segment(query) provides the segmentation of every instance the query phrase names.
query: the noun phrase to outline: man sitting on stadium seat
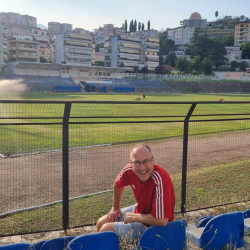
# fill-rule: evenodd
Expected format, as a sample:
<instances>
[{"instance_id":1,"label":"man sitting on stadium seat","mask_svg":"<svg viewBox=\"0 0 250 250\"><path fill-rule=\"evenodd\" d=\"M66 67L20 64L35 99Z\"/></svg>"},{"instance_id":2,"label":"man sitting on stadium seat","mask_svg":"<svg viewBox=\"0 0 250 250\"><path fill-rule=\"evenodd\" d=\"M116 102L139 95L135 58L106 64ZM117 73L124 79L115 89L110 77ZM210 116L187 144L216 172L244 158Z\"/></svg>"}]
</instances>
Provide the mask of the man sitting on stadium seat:
<instances>
[{"instance_id":1,"label":"man sitting on stadium seat","mask_svg":"<svg viewBox=\"0 0 250 250\"><path fill-rule=\"evenodd\" d=\"M149 226L154 225L165 226L168 222L174 220L174 214L175 198L173 185L169 175L164 169L154 163L154 157L150 148L150 147L144 144L138 144L131 151L130 163L119 173L115 181L113 189L113 205L109 213L100 218L97 223L97 228L98 232L109 231L113 231L119 236L127 238L138 239L141 235ZM120 203L124 187L129 185L132 187L137 204L131 206L126 208L120 208Z\"/></svg>"}]
</instances>

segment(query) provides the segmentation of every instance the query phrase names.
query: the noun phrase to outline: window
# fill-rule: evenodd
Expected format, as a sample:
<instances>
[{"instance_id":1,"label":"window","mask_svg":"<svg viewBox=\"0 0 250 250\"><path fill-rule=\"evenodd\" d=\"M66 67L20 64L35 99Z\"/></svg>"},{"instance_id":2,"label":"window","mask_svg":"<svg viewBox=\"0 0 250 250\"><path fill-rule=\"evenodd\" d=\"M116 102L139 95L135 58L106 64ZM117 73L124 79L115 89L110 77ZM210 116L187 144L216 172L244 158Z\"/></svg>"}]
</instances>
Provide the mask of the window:
<instances>
[{"instance_id":1,"label":"window","mask_svg":"<svg viewBox=\"0 0 250 250\"><path fill-rule=\"evenodd\" d=\"M38 34L38 31L34 31L34 34Z\"/></svg>"}]
</instances>

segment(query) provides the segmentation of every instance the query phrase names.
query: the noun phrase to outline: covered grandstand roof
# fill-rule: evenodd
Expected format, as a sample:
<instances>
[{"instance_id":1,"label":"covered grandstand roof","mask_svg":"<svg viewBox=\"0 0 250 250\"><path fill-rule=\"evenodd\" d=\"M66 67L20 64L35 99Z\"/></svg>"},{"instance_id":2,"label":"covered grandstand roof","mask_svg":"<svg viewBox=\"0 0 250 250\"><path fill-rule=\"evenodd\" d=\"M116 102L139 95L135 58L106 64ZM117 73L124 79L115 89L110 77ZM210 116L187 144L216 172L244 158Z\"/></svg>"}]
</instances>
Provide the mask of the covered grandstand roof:
<instances>
[{"instance_id":1,"label":"covered grandstand roof","mask_svg":"<svg viewBox=\"0 0 250 250\"><path fill-rule=\"evenodd\" d=\"M61 69L70 68L87 69L98 69L102 70L104 69L108 71L127 71L130 69L126 68L116 67L111 67L93 66L77 65L59 64L44 63L40 63L18 62L12 62L9 64L14 64L16 68L17 64L18 66L33 67L50 68L57 68ZM130 70L133 70L132 67Z\"/></svg>"}]
</instances>

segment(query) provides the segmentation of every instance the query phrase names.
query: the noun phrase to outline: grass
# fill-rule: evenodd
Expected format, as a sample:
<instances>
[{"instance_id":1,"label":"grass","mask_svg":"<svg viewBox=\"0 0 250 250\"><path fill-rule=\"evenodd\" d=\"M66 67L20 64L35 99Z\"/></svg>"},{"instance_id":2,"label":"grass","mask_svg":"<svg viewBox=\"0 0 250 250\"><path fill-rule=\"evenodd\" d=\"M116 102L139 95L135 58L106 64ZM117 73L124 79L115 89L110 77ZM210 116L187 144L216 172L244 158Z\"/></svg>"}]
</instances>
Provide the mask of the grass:
<instances>
[{"instance_id":1,"label":"grass","mask_svg":"<svg viewBox=\"0 0 250 250\"><path fill-rule=\"evenodd\" d=\"M74 124L69 126L70 141L69 147L77 147L101 144L107 144L138 141L173 137L174 136L182 136L183 132L183 121L190 108L190 104L165 105L157 104L148 104L140 105L134 104L73 104L71 110L71 117L81 117L83 116L91 118L71 118L69 122L85 122L85 124ZM56 117L63 117L64 109L64 104L0 104L0 117L18 117L21 119L0 119L0 123L27 123L31 125L4 125L0 126L0 137L4 140L0 144L0 153L8 155L20 153L30 152L62 148L62 125L33 125L29 123L47 122L62 123L62 119L52 119ZM53 93L26 93L19 97L19 99L26 100L44 100L99 101L133 101L137 94L75 94ZM147 101L217 101L221 98L227 101L250 101L250 95L216 94L151 94L147 94ZM221 118L223 114L228 114L225 118L234 118L233 113L249 113L250 104L201 104L196 107L193 115L207 114L211 115L215 113L220 116L204 117L197 116L191 117L191 121L202 119L206 120L213 118L217 119ZM213 132L218 133L243 129L249 129L249 121L241 121L211 122L191 123L189 131L190 135L201 134ZM151 118L142 116L175 116L177 115L182 117L159 117ZM36 118L34 117L47 117L49 119L25 119L25 117ZM91 122L104 122L101 124L88 124ZM248 118L249 114L244 116L240 115L239 118ZM109 122L121 122L114 124L109 124ZM122 123L124 122L135 122L131 124ZM117 116L125 116L125 118L117 118ZM174 120L178 123L168 123ZM98 116L101 118L95 119L94 116ZM127 118L130 116L137 116L133 118ZM140 123L145 121L149 123Z\"/></svg>"},{"instance_id":2,"label":"grass","mask_svg":"<svg viewBox=\"0 0 250 250\"><path fill-rule=\"evenodd\" d=\"M240 161L211 166L193 170L188 172L187 183L187 201L186 210L190 210L199 208L244 200L249 199L250 188L249 183L250 175L249 168L250 160ZM62 204L55 205L41 208L28 211L13 215L0 219L0 235L17 234L21 234L31 232L43 231L62 228ZM112 192L109 192L83 198L79 198L71 201L69 205L69 215L70 227L74 227L84 225L95 224L98 218L105 214L110 210L112 203ZM176 201L175 211L180 211L180 206L181 200L180 196L181 192L181 174L170 175L175 186ZM122 198L121 206L124 207L135 203L134 197L131 188L126 188ZM197 189L203 189L202 195L197 192Z\"/></svg>"}]
</instances>

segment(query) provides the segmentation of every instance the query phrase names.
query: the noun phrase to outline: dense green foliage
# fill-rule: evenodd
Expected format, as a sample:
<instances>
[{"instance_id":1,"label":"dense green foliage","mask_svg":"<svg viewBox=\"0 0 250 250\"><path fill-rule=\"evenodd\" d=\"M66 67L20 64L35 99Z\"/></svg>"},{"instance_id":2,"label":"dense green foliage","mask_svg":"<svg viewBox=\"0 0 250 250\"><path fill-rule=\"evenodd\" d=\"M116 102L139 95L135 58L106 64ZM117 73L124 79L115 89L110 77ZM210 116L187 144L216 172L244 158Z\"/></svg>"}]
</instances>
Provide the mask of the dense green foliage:
<instances>
[{"instance_id":1,"label":"dense green foliage","mask_svg":"<svg viewBox=\"0 0 250 250\"><path fill-rule=\"evenodd\" d=\"M100 43L102 44L96 44L95 51L98 52L99 52L100 47L101 48L104 48L104 43Z\"/></svg>"},{"instance_id":2,"label":"dense green foliage","mask_svg":"<svg viewBox=\"0 0 250 250\"><path fill-rule=\"evenodd\" d=\"M224 46L234 46L234 36L232 35L225 35L223 38L223 42Z\"/></svg>"},{"instance_id":3,"label":"dense green foliage","mask_svg":"<svg viewBox=\"0 0 250 250\"><path fill-rule=\"evenodd\" d=\"M250 59L250 42L246 42L248 43L245 43L241 45L242 51L242 59Z\"/></svg>"}]
</instances>

